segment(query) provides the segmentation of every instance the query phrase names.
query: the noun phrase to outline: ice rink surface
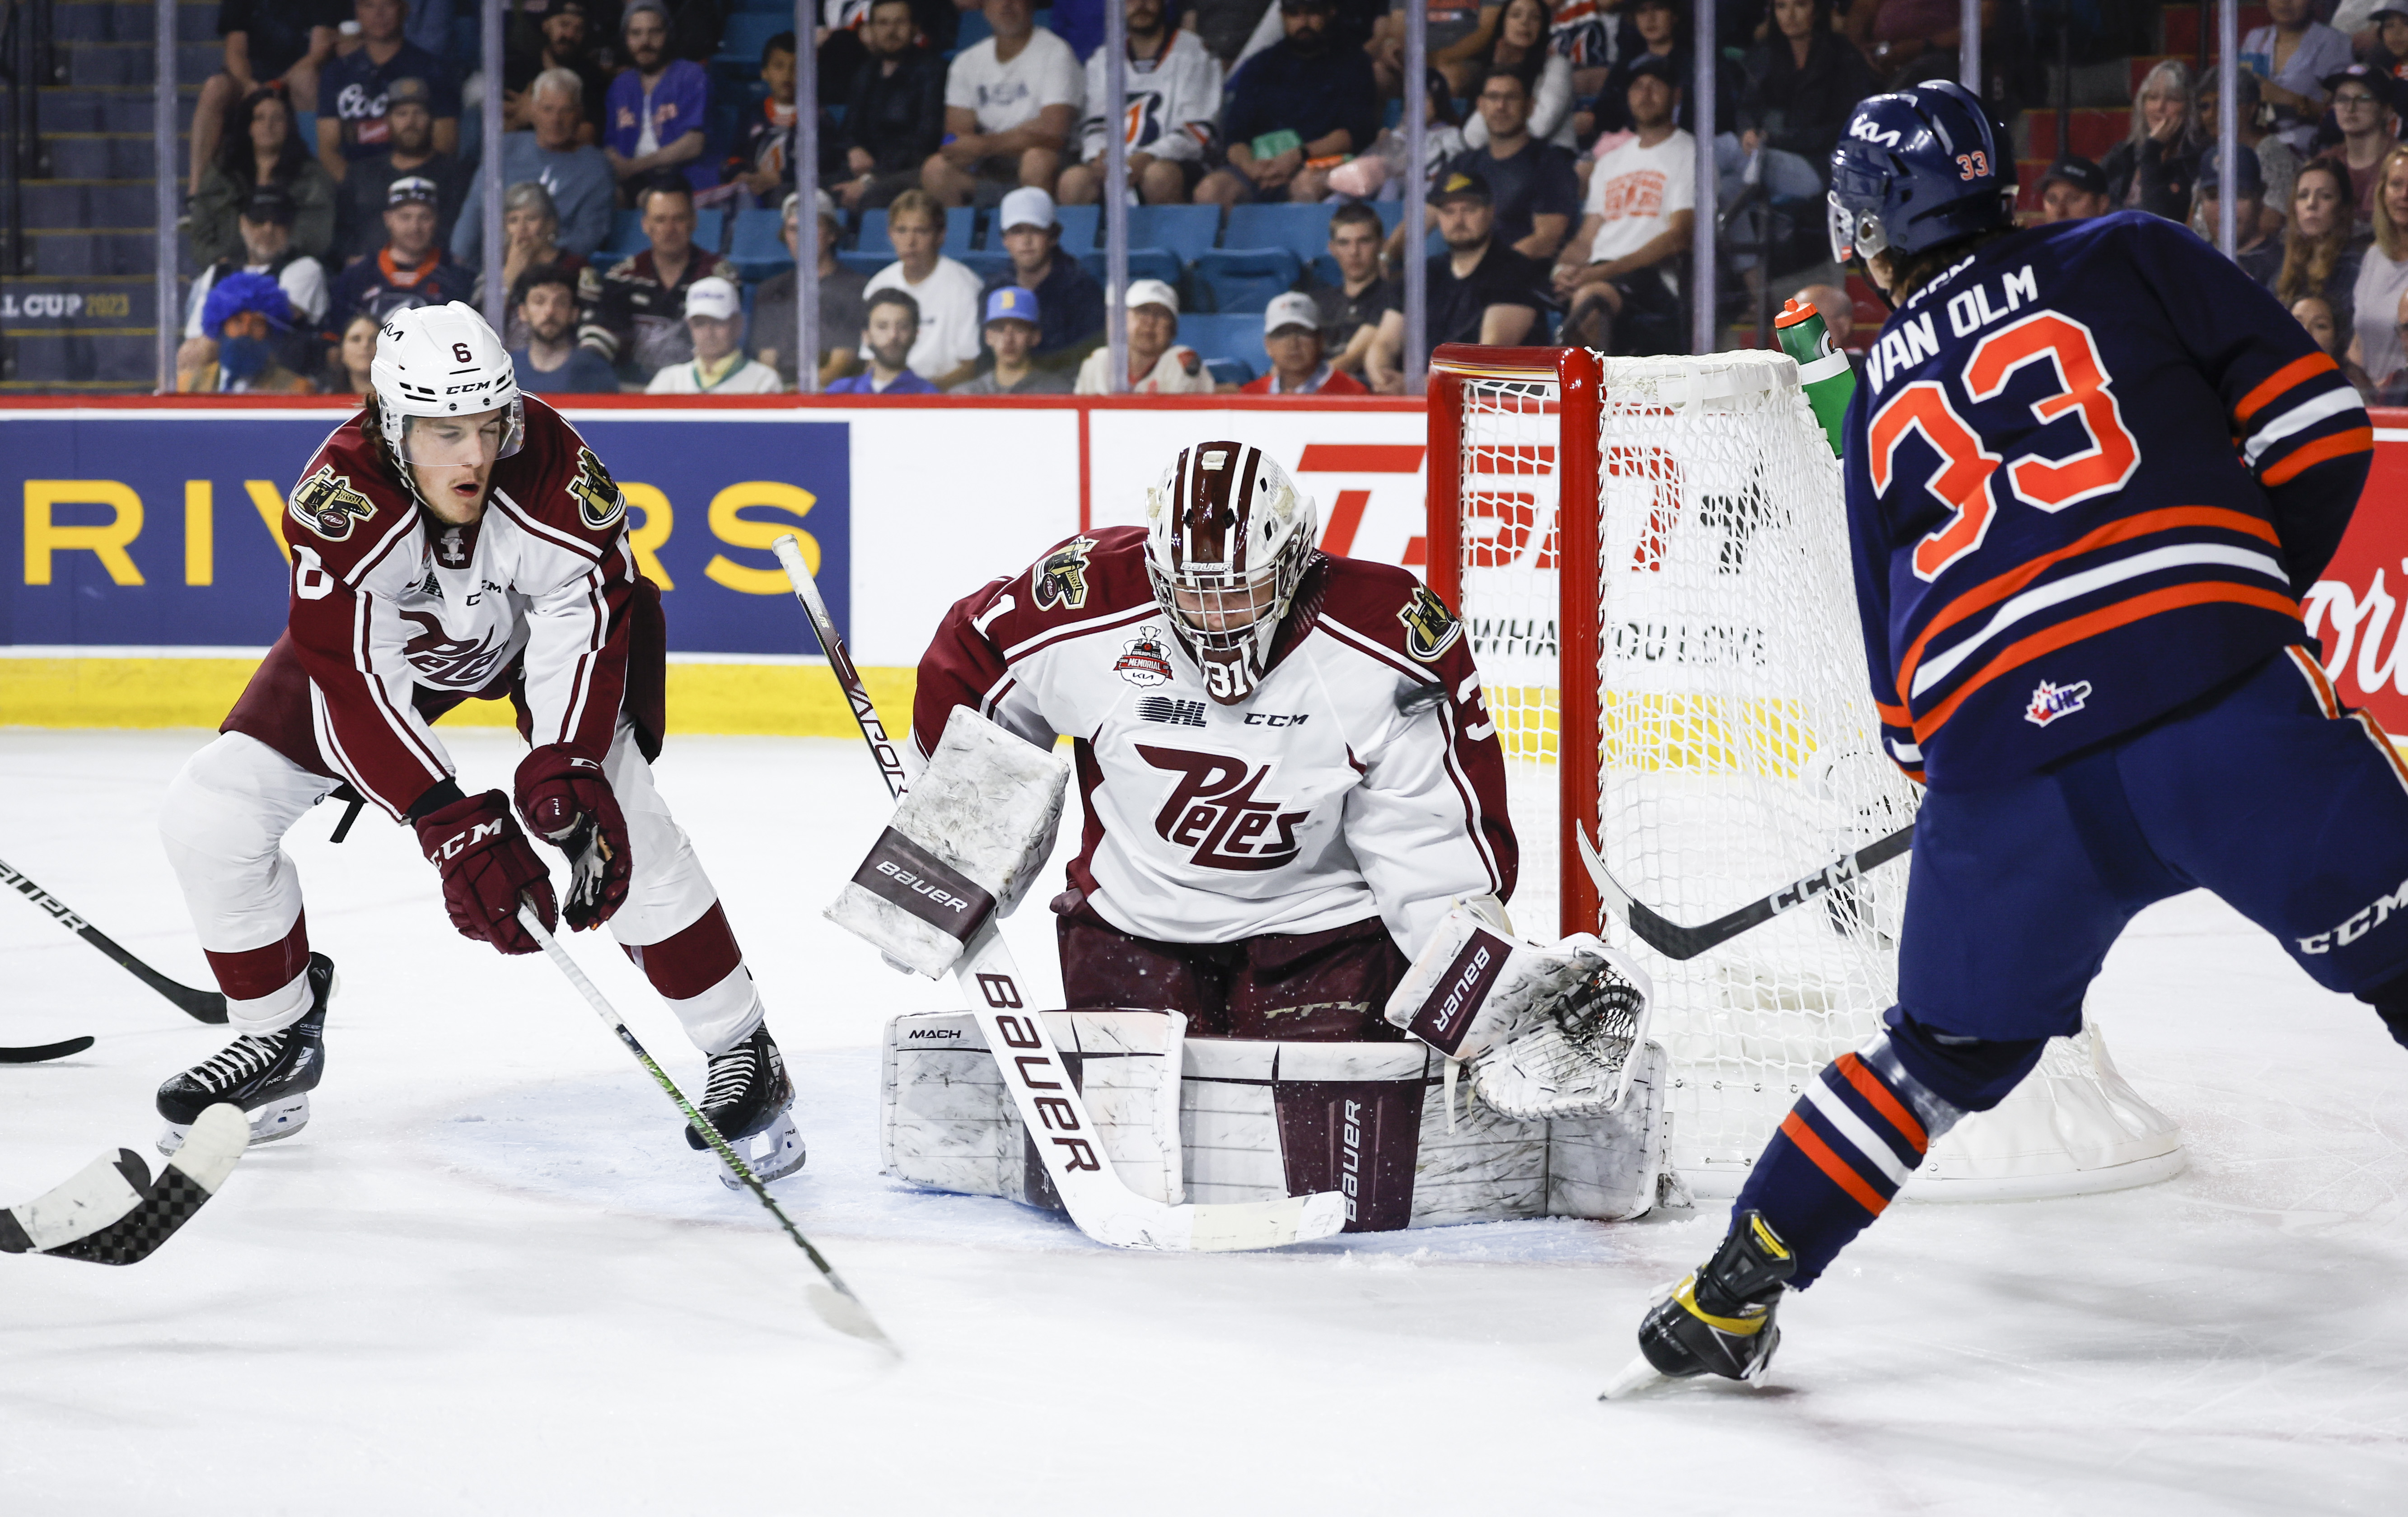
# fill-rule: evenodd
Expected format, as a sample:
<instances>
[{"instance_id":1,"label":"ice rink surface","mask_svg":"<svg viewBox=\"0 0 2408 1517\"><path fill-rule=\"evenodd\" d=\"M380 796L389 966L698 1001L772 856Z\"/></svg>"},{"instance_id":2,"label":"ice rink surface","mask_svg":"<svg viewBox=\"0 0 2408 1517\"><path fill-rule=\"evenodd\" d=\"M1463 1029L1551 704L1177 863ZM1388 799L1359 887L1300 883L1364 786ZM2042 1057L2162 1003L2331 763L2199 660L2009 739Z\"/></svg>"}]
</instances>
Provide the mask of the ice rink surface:
<instances>
[{"instance_id":1,"label":"ice rink surface","mask_svg":"<svg viewBox=\"0 0 2408 1517\"><path fill-rule=\"evenodd\" d=\"M1712 1206L1626 1224L1515 1223L1342 1239L1277 1254L1170 1258L1111 1252L1011 1203L913 1193L877 1174L872 1039L892 1012L950 1006L950 988L898 977L818 916L881 826L884 792L854 742L673 737L659 777L720 888L796 1073L810 1166L777 1191L907 1352L900 1366L823 1327L800 1304L801 1260L749 1197L720 1188L660 1095L542 958L506 960L452 934L409 835L371 814L337 848L326 806L294 830L313 941L341 970L310 1127L248 1156L219 1199L154 1258L127 1269L0 1256L0 1510L14 1514L1323 1512L2401 1512L2408 1499L2408 1059L2363 1006L2316 990L2263 935L2200 895L2151 910L2117 948L2091 1000L2133 1085L2184 1126L2189 1171L2145 1191L2033 1204L1899 1207L1782 1316L1786 1340L1768 1386L1687 1385L1610 1407L1593 1397L1629 1356L1646 1295L1701 1258L1724 1226ZM222 1044L14 894L0 894L0 1044L97 1035L93 1051L52 1066L0 1066L0 1201L26 1199L117 1145L150 1150L155 1084ZM210 983L154 832L165 782L208 734L0 732L0 854L170 975ZM612 944L580 936L571 948L690 1091L702 1063ZM519 750L504 733L450 733L467 786L506 785ZM1055 982L1042 895L1010 928L1031 982Z\"/></svg>"}]
</instances>

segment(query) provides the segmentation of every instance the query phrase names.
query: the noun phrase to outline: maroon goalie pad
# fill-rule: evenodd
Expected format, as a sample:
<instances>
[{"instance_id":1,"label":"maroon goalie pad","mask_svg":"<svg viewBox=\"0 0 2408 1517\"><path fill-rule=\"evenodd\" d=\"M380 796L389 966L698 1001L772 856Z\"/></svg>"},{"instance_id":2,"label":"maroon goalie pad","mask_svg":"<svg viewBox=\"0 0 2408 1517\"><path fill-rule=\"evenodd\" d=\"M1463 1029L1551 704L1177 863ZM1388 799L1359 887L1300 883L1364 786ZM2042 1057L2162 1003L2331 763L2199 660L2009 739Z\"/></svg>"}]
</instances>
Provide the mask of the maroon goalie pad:
<instances>
[{"instance_id":1,"label":"maroon goalie pad","mask_svg":"<svg viewBox=\"0 0 2408 1517\"><path fill-rule=\"evenodd\" d=\"M1410 1225L1425 1090L1423 1082L1389 1081L1276 1081L1273 1092L1289 1194L1296 1196L1334 1190L1346 1197L1346 1233L1398 1230Z\"/></svg>"}]
</instances>

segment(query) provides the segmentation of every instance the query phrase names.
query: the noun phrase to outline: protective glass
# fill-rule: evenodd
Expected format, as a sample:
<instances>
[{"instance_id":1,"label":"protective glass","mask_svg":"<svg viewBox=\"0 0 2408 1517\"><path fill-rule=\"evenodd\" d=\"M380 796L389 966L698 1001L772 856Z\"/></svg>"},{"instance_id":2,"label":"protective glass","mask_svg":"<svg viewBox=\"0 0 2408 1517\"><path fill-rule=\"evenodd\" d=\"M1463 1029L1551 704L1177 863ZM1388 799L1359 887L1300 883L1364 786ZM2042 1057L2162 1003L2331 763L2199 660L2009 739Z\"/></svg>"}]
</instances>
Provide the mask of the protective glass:
<instances>
[{"instance_id":1,"label":"protective glass","mask_svg":"<svg viewBox=\"0 0 2408 1517\"><path fill-rule=\"evenodd\" d=\"M400 451L406 463L432 467L483 466L516 454L523 440L523 405L514 399L508 407L460 417L431 417L412 416L405 417Z\"/></svg>"}]
</instances>

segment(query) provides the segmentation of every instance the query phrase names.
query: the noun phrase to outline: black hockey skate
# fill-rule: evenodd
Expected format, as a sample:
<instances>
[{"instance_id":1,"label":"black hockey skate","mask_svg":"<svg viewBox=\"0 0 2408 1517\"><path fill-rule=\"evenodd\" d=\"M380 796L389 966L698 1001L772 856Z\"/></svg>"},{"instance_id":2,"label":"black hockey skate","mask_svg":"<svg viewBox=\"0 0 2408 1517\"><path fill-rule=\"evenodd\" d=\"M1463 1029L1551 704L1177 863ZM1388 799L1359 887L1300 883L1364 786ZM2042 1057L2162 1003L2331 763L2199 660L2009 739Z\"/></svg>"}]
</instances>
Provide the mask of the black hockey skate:
<instances>
[{"instance_id":1,"label":"black hockey skate","mask_svg":"<svg viewBox=\"0 0 2408 1517\"><path fill-rule=\"evenodd\" d=\"M194 1119L213 1103L231 1103L245 1111L253 1146L289 1137L305 1127L309 1116L308 1093L319 1084L323 1067L322 1031L326 1010L337 983L334 963L323 954L311 953L307 974L312 1000L308 1011L290 1027L266 1036L242 1035L218 1054L168 1080L157 1092L156 1108L169 1124L156 1143L161 1152L172 1154L181 1147Z\"/></svg>"},{"instance_id":2,"label":"black hockey skate","mask_svg":"<svg viewBox=\"0 0 2408 1517\"><path fill-rule=\"evenodd\" d=\"M1710 1373L1732 1380L1754 1381L1768 1367L1781 1338L1774 1318L1779 1300L1797 1266L1792 1252L1756 1211L1740 1213L1716 1254L1652 1306L1638 1330L1641 1359L1634 1362L1603 1395L1608 1400L1663 1378L1681 1379Z\"/></svg>"},{"instance_id":3,"label":"black hockey skate","mask_svg":"<svg viewBox=\"0 0 2408 1517\"><path fill-rule=\"evenodd\" d=\"M769 1182L800 1169L806 1162L805 1147L791 1115L795 1094L780 1052L765 1023L741 1043L710 1060L706 1090L698 1108L760 1181ZM690 1123L684 1132L690 1146L699 1151L710 1147ZM721 1161L720 1181L731 1190L742 1187L733 1172Z\"/></svg>"}]
</instances>

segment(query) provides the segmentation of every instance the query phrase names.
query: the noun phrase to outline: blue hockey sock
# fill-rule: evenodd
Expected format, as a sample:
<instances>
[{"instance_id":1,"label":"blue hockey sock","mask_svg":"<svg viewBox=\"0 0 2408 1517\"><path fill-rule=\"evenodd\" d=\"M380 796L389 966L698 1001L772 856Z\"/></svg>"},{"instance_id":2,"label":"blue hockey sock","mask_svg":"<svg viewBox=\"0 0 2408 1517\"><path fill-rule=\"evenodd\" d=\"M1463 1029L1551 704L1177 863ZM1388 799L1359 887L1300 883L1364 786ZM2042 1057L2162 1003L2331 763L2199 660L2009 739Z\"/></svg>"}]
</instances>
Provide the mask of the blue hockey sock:
<instances>
[{"instance_id":1,"label":"blue hockey sock","mask_svg":"<svg viewBox=\"0 0 2408 1517\"><path fill-rule=\"evenodd\" d=\"M1800 1288L1812 1282L1848 1243L1884 1211L1938 1138L1967 1113L1994 1107L2035 1065L2045 1040L1988 1041L1948 1038L1912 1022L1892 1009L1885 1032L1860 1051L1842 1055L1819 1073L1769 1142L1734 1205L1734 1215L1756 1209L1795 1253L1799 1266L1789 1283Z\"/></svg>"}]
</instances>

